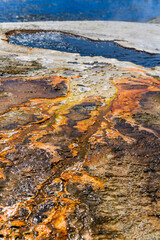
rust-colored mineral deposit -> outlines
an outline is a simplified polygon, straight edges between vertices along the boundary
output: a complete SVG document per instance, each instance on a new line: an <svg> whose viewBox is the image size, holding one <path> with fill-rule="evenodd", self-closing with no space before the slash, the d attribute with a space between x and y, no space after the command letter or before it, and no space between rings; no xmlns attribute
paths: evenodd
<svg viewBox="0 0 160 240"><path fill-rule="evenodd" d="M75 74L70 77L55 75L38 76L36 77L16 76L1 77L0 82L0 187L0 239L45 240L49 239L62 240L99 240L103 239L126 240L160 240L160 175L160 94L160 82L158 78L150 75L145 71L137 68L121 68L119 76L113 74L109 81L111 86L106 85L108 80L105 74L110 71L114 71L116 67L108 66L95 70L90 68L89 72L93 74L93 82L85 88L83 87L84 71L79 75ZM85 78L85 82L89 81L92 77L88 74ZM113 89L110 95L109 87Z"/></svg>

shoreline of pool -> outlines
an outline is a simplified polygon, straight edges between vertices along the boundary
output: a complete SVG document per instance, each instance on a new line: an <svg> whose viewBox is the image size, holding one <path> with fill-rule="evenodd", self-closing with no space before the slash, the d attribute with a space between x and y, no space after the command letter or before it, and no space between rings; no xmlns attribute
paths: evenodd
<svg viewBox="0 0 160 240"><path fill-rule="evenodd" d="M47 31L59 32L71 35L83 37L91 40L106 41L112 41L123 47L128 48L132 48L139 51L144 51L148 53L155 54L160 54L160 39L157 35L158 32L160 32L160 24L140 23L127 22L105 21L47 21L45 22L24 22L0 23L0 44L1 42L0 51L3 52L14 52L19 53L28 51L28 47L22 47L13 45L8 43L8 35L17 32L38 32Z"/></svg>

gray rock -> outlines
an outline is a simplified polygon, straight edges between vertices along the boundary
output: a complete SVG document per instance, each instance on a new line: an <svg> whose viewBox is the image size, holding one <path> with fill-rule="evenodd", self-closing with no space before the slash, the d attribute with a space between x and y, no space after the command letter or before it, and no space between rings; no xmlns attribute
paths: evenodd
<svg viewBox="0 0 160 240"><path fill-rule="evenodd" d="M160 24L160 17L155 17L157 18L153 18L148 21L148 23Z"/></svg>

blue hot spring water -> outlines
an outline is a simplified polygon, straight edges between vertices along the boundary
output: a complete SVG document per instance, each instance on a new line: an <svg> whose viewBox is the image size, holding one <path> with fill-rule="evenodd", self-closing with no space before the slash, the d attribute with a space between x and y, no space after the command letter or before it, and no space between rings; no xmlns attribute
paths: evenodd
<svg viewBox="0 0 160 240"><path fill-rule="evenodd" d="M41 48L48 49L63 51L65 52L78 53L82 56L102 56L108 58L115 58L121 61L129 61L142 66L147 67L152 67L160 65L160 54L150 54L132 49L127 49L117 45L113 42L105 41L106 42L100 41L93 41L79 37L71 36L59 33L50 32L46 33L45 31L40 33L24 33L16 35L11 35L9 38L10 43L24 46Z"/></svg>
<svg viewBox="0 0 160 240"><path fill-rule="evenodd" d="M152 18L156 17L160 15L160 0L0 0L0 22L19 21L35 21L58 20L109 20L116 21L114 20L123 21L128 21L145 22Z"/></svg>

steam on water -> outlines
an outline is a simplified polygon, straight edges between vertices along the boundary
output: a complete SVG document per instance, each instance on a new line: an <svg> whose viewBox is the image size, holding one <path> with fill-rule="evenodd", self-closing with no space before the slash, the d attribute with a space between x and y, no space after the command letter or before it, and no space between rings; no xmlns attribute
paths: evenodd
<svg viewBox="0 0 160 240"><path fill-rule="evenodd" d="M48 0L2 0L0 3L0 22L15 21L35 21L58 20L109 20L128 21L145 22L152 18L159 16L160 1L156 0L129 0L131 1L123 0L91 0L56 0L52 1Z"/></svg>

